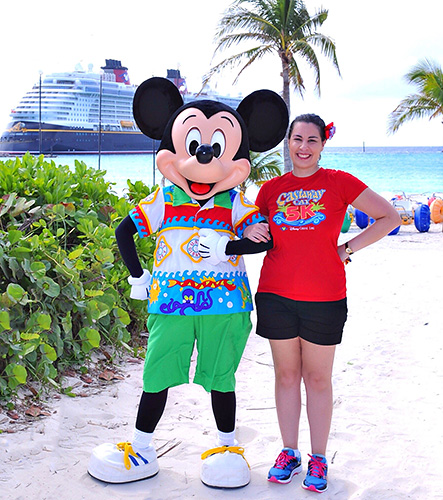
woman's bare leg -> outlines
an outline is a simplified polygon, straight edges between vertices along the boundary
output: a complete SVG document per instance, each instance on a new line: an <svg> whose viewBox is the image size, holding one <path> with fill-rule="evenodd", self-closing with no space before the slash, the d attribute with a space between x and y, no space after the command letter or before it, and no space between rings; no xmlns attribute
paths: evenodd
<svg viewBox="0 0 443 500"><path fill-rule="evenodd" d="M323 346L314 344L300 339L301 347L302 375L306 390L307 404L307 411L310 428L311 443L312 453L325 455L330 430L332 415L333 398L332 387L332 371L335 352L335 346Z"/></svg>
<svg viewBox="0 0 443 500"><path fill-rule="evenodd" d="M286 340L270 340L275 372L275 398L279 425L284 447L288 447L294 449L298 449L299 426L301 407L301 353L300 340L297 338Z"/></svg>

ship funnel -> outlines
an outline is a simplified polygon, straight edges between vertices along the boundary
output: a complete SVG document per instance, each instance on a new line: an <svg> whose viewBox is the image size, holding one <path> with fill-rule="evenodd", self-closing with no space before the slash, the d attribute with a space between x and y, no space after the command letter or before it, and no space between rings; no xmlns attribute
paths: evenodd
<svg viewBox="0 0 443 500"><path fill-rule="evenodd" d="M117 82L124 83L129 86L130 84L129 76L127 70L129 68L121 66L121 61L112 59L106 59L106 65L100 68L104 70L104 75L114 75L115 81Z"/></svg>
<svg viewBox="0 0 443 500"><path fill-rule="evenodd" d="M180 70L178 69L168 69L167 72L167 79L171 81L179 90L182 95L187 94L187 86L186 81L182 76L181 78Z"/></svg>

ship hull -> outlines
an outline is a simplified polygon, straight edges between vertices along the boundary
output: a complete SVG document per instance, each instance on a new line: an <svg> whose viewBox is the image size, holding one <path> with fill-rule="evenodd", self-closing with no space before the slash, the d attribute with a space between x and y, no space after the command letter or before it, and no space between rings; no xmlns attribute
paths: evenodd
<svg viewBox="0 0 443 500"><path fill-rule="evenodd" d="M44 124L40 127L38 123L30 122L13 122L8 125L7 129L0 138L0 154L11 155L22 155L29 151L30 153L51 155L56 154L138 154L151 153L157 150L159 143L145 136L139 131L102 130L100 138L98 131L76 128L71 128L49 124Z"/></svg>

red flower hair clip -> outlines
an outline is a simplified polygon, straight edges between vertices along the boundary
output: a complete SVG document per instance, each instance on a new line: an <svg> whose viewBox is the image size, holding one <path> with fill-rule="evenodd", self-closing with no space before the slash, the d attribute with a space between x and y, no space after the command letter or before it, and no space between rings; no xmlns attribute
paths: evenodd
<svg viewBox="0 0 443 500"><path fill-rule="evenodd" d="M325 126L325 133L326 139L331 139L334 135L336 131L336 127L335 127L333 122L332 122Z"/></svg>

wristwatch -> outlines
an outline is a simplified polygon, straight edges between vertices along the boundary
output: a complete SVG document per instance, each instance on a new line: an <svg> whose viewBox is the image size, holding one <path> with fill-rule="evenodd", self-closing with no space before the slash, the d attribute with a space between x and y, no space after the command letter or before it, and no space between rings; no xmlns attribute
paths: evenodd
<svg viewBox="0 0 443 500"><path fill-rule="evenodd" d="M349 246L347 241L345 244L345 251L348 255L352 255L354 253L352 249Z"/></svg>

